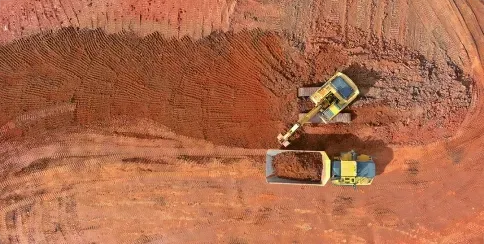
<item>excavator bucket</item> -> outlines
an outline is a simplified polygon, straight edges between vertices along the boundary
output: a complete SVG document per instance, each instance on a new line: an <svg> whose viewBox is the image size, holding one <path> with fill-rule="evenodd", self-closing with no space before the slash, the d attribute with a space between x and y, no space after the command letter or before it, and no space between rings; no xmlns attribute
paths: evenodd
<svg viewBox="0 0 484 244"><path fill-rule="evenodd" d="M331 176L331 161L325 151L313 151L291 150L285 150L269 149L266 153L266 181L271 184L282 184L305 185L313 185L324 186L330 180ZM275 156L279 154L286 152L311 153L320 153L321 155L322 170L321 175L321 181L306 181L290 179L279 177L277 173L273 164Z"/></svg>
<svg viewBox="0 0 484 244"><path fill-rule="evenodd" d="M287 140L283 138L285 137L281 134L280 133L277 137L278 142L285 147L289 146L290 144L291 143Z"/></svg>

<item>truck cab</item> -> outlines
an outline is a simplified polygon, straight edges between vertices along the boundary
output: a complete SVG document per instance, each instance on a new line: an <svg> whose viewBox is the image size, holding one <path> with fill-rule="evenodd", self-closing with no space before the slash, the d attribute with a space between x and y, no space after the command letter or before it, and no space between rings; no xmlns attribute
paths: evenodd
<svg viewBox="0 0 484 244"><path fill-rule="evenodd" d="M345 153L342 153L340 157L336 157L331 166L331 182L335 185L370 185L375 177L375 165L371 157L367 155L358 155L353 151Z"/></svg>

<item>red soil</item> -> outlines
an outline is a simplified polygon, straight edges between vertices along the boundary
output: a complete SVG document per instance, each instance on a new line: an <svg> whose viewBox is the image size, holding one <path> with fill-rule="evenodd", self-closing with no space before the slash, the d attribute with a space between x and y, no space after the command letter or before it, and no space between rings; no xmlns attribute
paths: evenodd
<svg viewBox="0 0 484 244"><path fill-rule="evenodd" d="M323 166L322 157L320 153L307 153L287 152L283 152L285 153L280 153L274 156L273 165L276 176L283 178L307 181L320 181L322 173Z"/></svg>
<svg viewBox="0 0 484 244"><path fill-rule="evenodd" d="M297 87L304 85L320 86L339 67L352 78L360 88L362 95L350 108L356 116L352 124L345 127L329 127L336 131L354 134L363 137L362 128L375 127L374 139L395 144L421 144L438 138L451 136L462 121L469 101L469 90L461 84L463 77L450 78L454 70L448 67L437 67L432 75L426 73L419 75L426 60L420 60L409 54L391 46L386 50L407 55L396 59L392 55L375 53L377 57L393 60L392 68L404 68L408 71L388 73L388 66L380 67L371 59L367 61L352 55L349 49L339 44L320 44L318 51L307 56L305 61L301 63L302 54L294 54L295 50L284 42L280 35L270 32L253 31L234 34L216 33L198 41L188 38L180 40L168 40L156 33L143 38L127 34L116 34L108 35L101 31L77 31L71 28L50 34L42 34L10 44L0 48L0 79L5 81L0 95L9 99L0 100L0 110L4 115L0 120L0 124L5 124L24 112L42 109L46 107L71 105L76 112L74 117L66 116L60 121L46 120L45 124L29 125L38 129L80 124L85 126L111 123L113 119L148 118L167 126L182 135L205 139L217 144L255 148L277 147L275 136L297 120L298 108L296 94ZM409 84L405 75L410 72L415 74L422 84L414 94L415 87ZM24 128L24 132L4 131L4 136L9 137L36 130ZM381 107L377 112L371 108L377 104ZM409 119L418 119L419 123L409 123ZM399 99L407 95L412 97Z"/></svg>
<svg viewBox="0 0 484 244"><path fill-rule="evenodd" d="M55 34L41 35L0 48L2 59L0 63L0 79L5 80L0 95L7 98L0 101L0 107L4 115L0 120L1 125L25 111L29 111L61 103L73 103L76 107L75 123L83 125L106 123L115 118L149 118L168 126L178 133L227 145L264 148L277 145L272 136L262 138L258 135L261 131L268 135L278 134L282 118L288 117L284 99L284 88L289 86L288 79L279 79L287 74L278 37L272 33L248 32L235 35L227 34L217 34L196 42L190 39L178 40L167 40L155 34L143 39L126 35L106 35L101 31L77 32L70 28ZM281 71L272 74L266 73L269 68Z"/></svg>
<svg viewBox="0 0 484 244"><path fill-rule="evenodd" d="M0 6L0 42L11 43L0 50L0 243L118 243L122 242L205 243L339 243L481 243L484 230L482 163L484 142L483 111L484 4L478 0L415 0L303 1L222 1L210 0L199 2L177 0L157 1L4 0ZM295 91L301 85L313 85L323 82L336 68L349 72L363 92L351 108L356 116L351 125L306 126L299 140L290 145L297 149L327 150L331 155L351 149L374 156L379 174L371 187L356 189L333 187L318 188L267 185L263 175L264 150L232 148L235 144L250 147L274 146L276 134L297 118ZM129 32L110 36L100 31L85 31L99 27L107 33ZM194 136L228 146L221 148ZM62 27L82 28L52 32ZM229 31L224 34L211 33L218 30Z"/></svg>

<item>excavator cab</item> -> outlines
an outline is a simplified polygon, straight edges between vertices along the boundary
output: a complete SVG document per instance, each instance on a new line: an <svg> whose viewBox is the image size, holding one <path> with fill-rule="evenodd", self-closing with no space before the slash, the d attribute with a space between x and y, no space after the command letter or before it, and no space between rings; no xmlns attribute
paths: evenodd
<svg viewBox="0 0 484 244"><path fill-rule="evenodd" d="M333 76L330 80L315 92L310 98L315 104L324 103L318 115L324 123L328 123L345 108L356 98L359 93L359 91L356 86L351 79L342 73L338 72L337 74Z"/></svg>

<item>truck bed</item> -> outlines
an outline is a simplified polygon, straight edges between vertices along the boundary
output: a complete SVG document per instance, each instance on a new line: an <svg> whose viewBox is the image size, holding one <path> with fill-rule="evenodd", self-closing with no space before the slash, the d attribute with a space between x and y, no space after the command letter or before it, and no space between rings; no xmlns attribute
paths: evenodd
<svg viewBox="0 0 484 244"><path fill-rule="evenodd" d="M329 180L330 176L330 172L331 162L327 154L323 151L314 151L292 150L285 150L269 149L266 154L266 182L273 184L285 184L308 185L317 185L324 186ZM279 177L275 174L274 161L276 155L284 152L311 153L320 153L321 155L322 172L321 173L321 180L319 181L299 180L283 178Z"/></svg>

